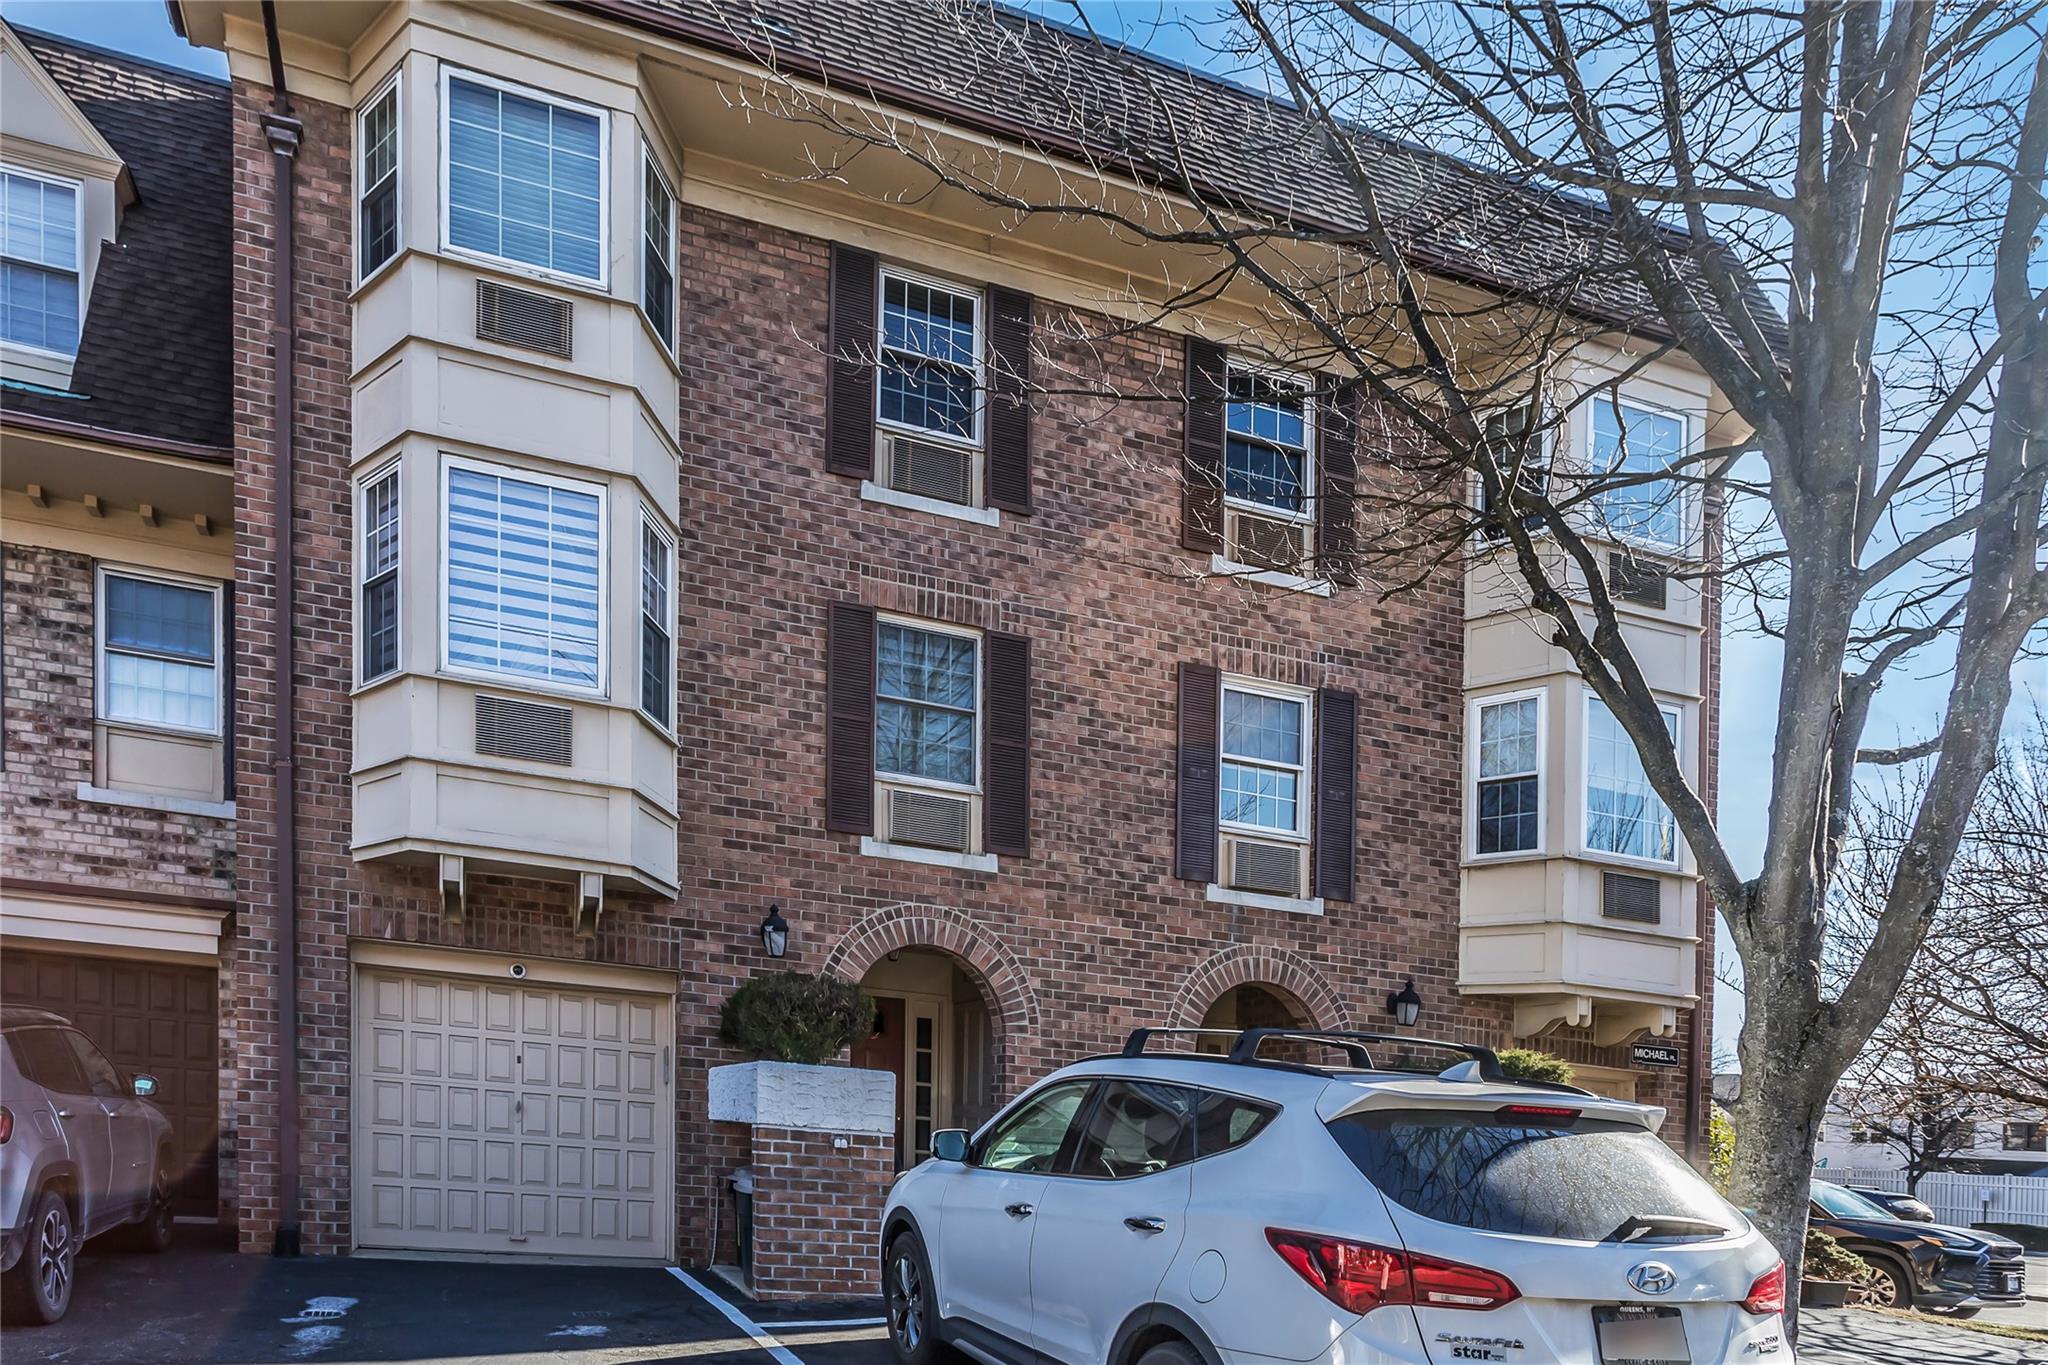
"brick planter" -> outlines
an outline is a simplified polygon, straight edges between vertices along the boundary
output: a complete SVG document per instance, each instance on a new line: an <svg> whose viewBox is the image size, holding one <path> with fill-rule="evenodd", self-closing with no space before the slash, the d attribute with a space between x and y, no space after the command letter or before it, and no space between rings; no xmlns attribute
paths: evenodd
<svg viewBox="0 0 2048 1365"><path fill-rule="evenodd" d="M874 1294L879 1291L878 1219L894 1174L895 1078L886 1072L772 1062L755 1062L714 1068L709 1073L709 1118L735 1139L724 1150L750 1152L753 1187L749 1287L758 1297L784 1299Z"/></svg>

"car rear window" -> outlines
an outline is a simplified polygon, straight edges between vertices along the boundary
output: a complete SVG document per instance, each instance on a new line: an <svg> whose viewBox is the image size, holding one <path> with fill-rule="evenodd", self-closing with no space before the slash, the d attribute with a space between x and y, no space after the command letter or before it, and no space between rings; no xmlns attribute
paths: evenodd
<svg viewBox="0 0 2048 1365"><path fill-rule="evenodd" d="M1745 1219L1653 1134L1631 1125L1589 1120L1556 1124L1473 1111L1433 1110L1380 1110L1340 1117L1329 1124L1330 1132L1358 1168L1392 1202L1423 1217L1480 1230L1582 1241L1620 1240L1650 1242L1700 1239L1746 1228Z"/></svg>

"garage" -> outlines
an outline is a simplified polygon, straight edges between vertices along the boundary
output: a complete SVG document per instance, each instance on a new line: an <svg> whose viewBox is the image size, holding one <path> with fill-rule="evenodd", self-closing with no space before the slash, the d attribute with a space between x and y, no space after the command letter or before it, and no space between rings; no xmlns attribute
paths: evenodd
<svg viewBox="0 0 2048 1365"><path fill-rule="evenodd" d="M175 1211L181 1215L211 1217L218 1215L218 968L22 950L10 945L0 961L0 1001L52 1011L70 1020L125 1072L153 1074L160 1083L153 1102L171 1120L181 1172L176 1185Z"/></svg>
<svg viewBox="0 0 2048 1365"><path fill-rule="evenodd" d="M542 979L547 965L481 960L462 973L361 961L356 977L354 1213L356 1243L361 1248L667 1259L673 1232L673 996L601 983L605 969L556 964L574 979Z"/></svg>

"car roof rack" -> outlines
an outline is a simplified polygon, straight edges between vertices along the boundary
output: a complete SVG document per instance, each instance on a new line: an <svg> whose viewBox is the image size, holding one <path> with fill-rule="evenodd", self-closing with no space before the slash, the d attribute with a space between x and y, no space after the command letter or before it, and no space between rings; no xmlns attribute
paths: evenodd
<svg viewBox="0 0 2048 1365"><path fill-rule="evenodd" d="M1331 1068L1260 1056L1261 1047L1274 1040L1318 1045L1343 1052L1349 1069L1371 1071L1400 1071L1374 1063L1371 1050L1375 1046L1434 1049L1455 1053L1464 1060L1450 1068L1467 1073L1454 1078L1586 1096L1593 1093L1572 1085L1508 1076L1493 1048L1445 1040L1386 1033L1274 1027L1235 1029L1199 1027L1142 1027L1132 1030L1119 1056L1128 1059L1146 1055L1148 1045L1154 1038L1218 1036L1232 1040L1227 1054L1183 1054L1189 1058L1331 1075L1340 1074Z"/></svg>

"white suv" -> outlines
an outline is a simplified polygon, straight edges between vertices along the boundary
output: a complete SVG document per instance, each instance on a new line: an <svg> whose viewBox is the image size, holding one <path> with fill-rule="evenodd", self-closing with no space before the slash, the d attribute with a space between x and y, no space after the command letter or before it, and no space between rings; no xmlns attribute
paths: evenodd
<svg viewBox="0 0 2048 1365"><path fill-rule="evenodd" d="M934 1157L899 1178L883 1211L881 1241L891 1343L902 1365L930 1365L947 1344L988 1365L1272 1365L1281 1360L1347 1365L1523 1362L1527 1365L1647 1365L1793 1359L1783 1331L1784 1267L1769 1242L1654 1135L1664 1111L1504 1076L1489 1049L1384 1036L1257 1029L1227 1035L1228 1053L1148 1052L1147 1040L1214 1031L1137 1030L1121 1055L1091 1059L1051 1074L972 1136L954 1129L934 1136ZM1376 1068L1371 1055L1443 1048L1464 1056L1443 1073ZM1338 1065L1285 1060L1329 1052Z"/></svg>

